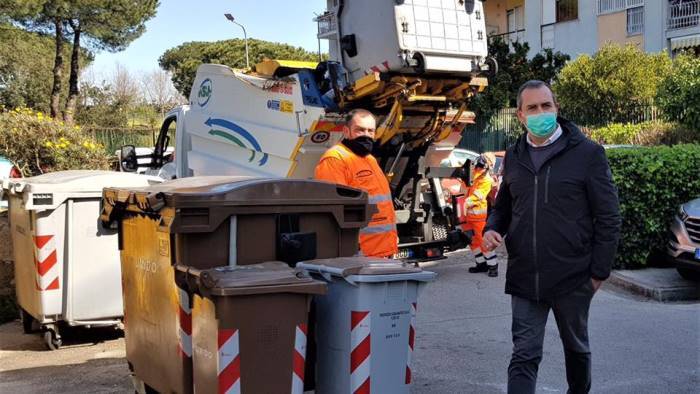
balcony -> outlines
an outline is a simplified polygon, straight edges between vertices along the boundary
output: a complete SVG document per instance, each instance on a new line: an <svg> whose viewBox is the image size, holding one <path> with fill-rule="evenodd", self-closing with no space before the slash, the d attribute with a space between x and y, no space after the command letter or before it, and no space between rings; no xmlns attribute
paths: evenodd
<svg viewBox="0 0 700 394"><path fill-rule="evenodd" d="M700 25L700 0L669 0L667 27L668 30L695 27Z"/></svg>
<svg viewBox="0 0 700 394"><path fill-rule="evenodd" d="M518 42L523 43L525 40L525 29L520 29L513 31L509 32L500 34L495 34L489 35L488 39L490 41L498 37L508 43Z"/></svg>

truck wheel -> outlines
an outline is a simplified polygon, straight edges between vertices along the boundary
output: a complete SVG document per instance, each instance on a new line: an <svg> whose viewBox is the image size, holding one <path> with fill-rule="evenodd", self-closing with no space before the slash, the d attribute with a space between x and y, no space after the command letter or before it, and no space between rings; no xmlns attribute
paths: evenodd
<svg viewBox="0 0 700 394"><path fill-rule="evenodd" d="M58 349L62 346L62 341L60 337L57 332L53 329L48 329L44 332L43 337L44 341L48 349L53 351Z"/></svg>

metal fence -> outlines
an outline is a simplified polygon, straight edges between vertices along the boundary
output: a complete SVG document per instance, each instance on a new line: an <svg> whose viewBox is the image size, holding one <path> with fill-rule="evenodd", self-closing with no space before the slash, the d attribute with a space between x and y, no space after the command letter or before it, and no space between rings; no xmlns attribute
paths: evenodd
<svg viewBox="0 0 700 394"><path fill-rule="evenodd" d="M513 144L524 131L517 117L517 108L504 108L489 118L477 117L475 124L467 126L463 133L459 147L481 153L504 150ZM662 114L658 108L652 105L633 105L626 108L599 114L600 118L594 123L588 121L585 117L575 113L568 113L564 110L560 111L561 115L582 127L596 127L613 123L627 123L636 124L660 119Z"/></svg>
<svg viewBox="0 0 700 394"><path fill-rule="evenodd" d="M700 24L700 0L671 0L669 3L668 10L667 29L676 29L697 26Z"/></svg>
<svg viewBox="0 0 700 394"><path fill-rule="evenodd" d="M516 112L516 108L506 108L499 111L494 115L489 118L481 117L477 117L475 123L466 127L462 135L462 139L459 147L481 153L482 152L500 151L505 149L514 143L522 132L522 128L517 118Z"/></svg>
<svg viewBox="0 0 700 394"><path fill-rule="evenodd" d="M129 145L150 147L154 146L154 142L158 131L157 129L143 128L114 128L92 127L84 127L83 130L88 133L98 142L104 146L107 153L112 155L124 145Z"/></svg>

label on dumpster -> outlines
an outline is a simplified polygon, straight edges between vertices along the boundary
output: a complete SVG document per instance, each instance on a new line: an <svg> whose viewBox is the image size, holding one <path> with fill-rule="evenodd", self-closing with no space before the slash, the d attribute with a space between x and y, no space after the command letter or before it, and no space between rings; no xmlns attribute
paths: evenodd
<svg viewBox="0 0 700 394"><path fill-rule="evenodd" d="M170 245L168 238L167 239L168 235L163 235L159 234L158 245L159 252L160 256L167 257L169 257L169 253Z"/></svg>
<svg viewBox="0 0 700 394"><path fill-rule="evenodd" d="M200 357L208 359L212 359L214 355L210 350L203 348L199 346L195 345L194 348L196 355Z"/></svg>
<svg viewBox="0 0 700 394"><path fill-rule="evenodd" d="M386 312L378 314L381 320L381 323L382 326L386 327L387 331L384 335L386 340L401 338L402 335L400 321L403 316L410 317L410 310L401 310L403 311Z"/></svg>
<svg viewBox="0 0 700 394"><path fill-rule="evenodd" d="M137 268L146 272L149 273L155 274L157 271L157 263L143 258L138 258L136 265Z"/></svg>

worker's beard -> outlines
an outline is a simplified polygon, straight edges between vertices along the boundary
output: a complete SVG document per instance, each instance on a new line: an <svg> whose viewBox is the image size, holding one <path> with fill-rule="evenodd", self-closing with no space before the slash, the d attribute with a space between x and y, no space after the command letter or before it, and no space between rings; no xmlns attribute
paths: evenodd
<svg viewBox="0 0 700 394"><path fill-rule="evenodd" d="M372 150L374 140L370 137L366 136L362 136L351 140L346 138L341 142L354 153L359 156L364 157L370 154Z"/></svg>

